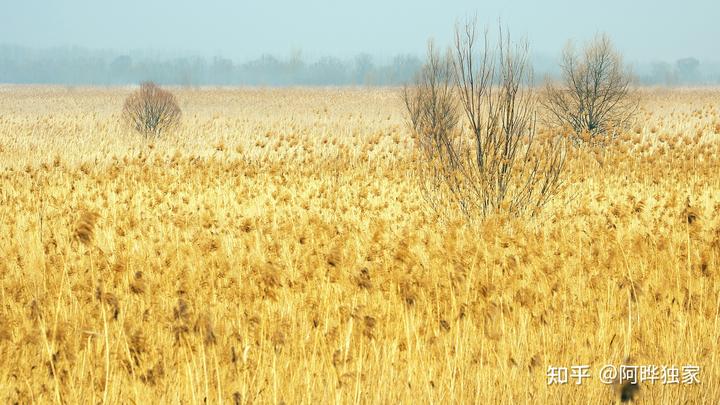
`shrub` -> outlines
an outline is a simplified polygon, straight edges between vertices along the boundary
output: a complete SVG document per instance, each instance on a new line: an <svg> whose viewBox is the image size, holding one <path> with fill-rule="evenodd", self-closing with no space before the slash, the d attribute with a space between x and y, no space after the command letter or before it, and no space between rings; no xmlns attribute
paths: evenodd
<svg viewBox="0 0 720 405"><path fill-rule="evenodd" d="M629 127L638 108L638 103L630 88L632 77L630 70L624 66L619 52L615 50L609 38L605 35L600 35L584 47L583 52L578 54L570 42L566 47L563 53L561 65L561 83L547 82L542 103L547 111L548 123L570 129L577 140L600 142L616 136Z"/></svg>
<svg viewBox="0 0 720 405"><path fill-rule="evenodd" d="M486 30L483 50L477 52L476 23L470 22L456 29L454 49L442 57L430 43L427 62L412 86L405 89L404 98L414 136L424 158L421 172L428 202L437 210L449 201L467 216L478 214L482 217L501 211L514 215L529 211L535 213L559 190L565 159L565 145L560 137L536 138L536 97L531 88L532 72L529 64L527 44L515 44L501 31L496 46L491 48ZM460 119L464 112L465 120Z"/></svg>
<svg viewBox="0 0 720 405"><path fill-rule="evenodd" d="M133 93L126 99L123 110L123 118L133 129L145 135L158 135L163 132L178 125L181 115L181 111L173 94L168 91L164 90L152 82L144 82L137 91Z"/></svg>

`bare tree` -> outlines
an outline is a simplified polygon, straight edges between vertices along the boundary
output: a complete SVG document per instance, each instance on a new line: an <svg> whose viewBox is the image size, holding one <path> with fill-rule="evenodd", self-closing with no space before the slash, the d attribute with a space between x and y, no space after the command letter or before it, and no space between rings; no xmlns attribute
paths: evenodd
<svg viewBox="0 0 720 405"><path fill-rule="evenodd" d="M429 158L448 159L451 166L457 165L457 158L452 144L453 134L459 119L456 101L452 85L453 67L451 58L441 56L435 48L433 42L428 43L428 60L419 73L415 87L405 87L404 100L410 116L411 123L417 134L422 135L416 139L423 150Z"/></svg>
<svg viewBox="0 0 720 405"><path fill-rule="evenodd" d="M414 87L405 91L404 96L414 133L429 164L426 178L433 205L444 199L452 201L467 215L477 213L483 217L501 210L515 215L527 211L535 212L559 191L565 159L564 143L560 137L536 138L536 97L531 87L532 73L528 58L528 43L514 44L500 28L497 44L491 48L488 32L485 31L483 48L479 53L477 47L476 23L472 21L456 28L454 50L443 60L431 46L426 64ZM457 104L464 113L466 121L458 126Z"/></svg>
<svg viewBox="0 0 720 405"><path fill-rule="evenodd" d="M404 88L403 98L407 109L415 140L427 164L421 167L423 180L424 194L433 208L438 209L441 201L458 194L460 190L459 177L455 175L462 165L460 152L462 147L457 127L460 117L454 86L454 69L452 56L449 52L442 57L431 40L428 44L428 59L419 72L414 86ZM450 196L442 196L442 191L450 191Z"/></svg>
<svg viewBox="0 0 720 405"><path fill-rule="evenodd" d="M563 52L561 67L561 83L547 82L542 103L547 110L549 123L571 129L577 139L600 141L615 136L629 126L638 108L638 102L631 90L632 75L629 69L624 66L620 53L615 50L609 38L604 34L598 36L584 48L582 54L578 54L570 42Z"/></svg>
<svg viewBox="0 0 720 405"><path fill-rule="evenodd" d="M133 129L146 135L157 135L175 126L179 123L181 115L181 111L173 94L161 88L152 82L144 82L138 90L133 93L126 99L123 110L123 118Z"/></svg>

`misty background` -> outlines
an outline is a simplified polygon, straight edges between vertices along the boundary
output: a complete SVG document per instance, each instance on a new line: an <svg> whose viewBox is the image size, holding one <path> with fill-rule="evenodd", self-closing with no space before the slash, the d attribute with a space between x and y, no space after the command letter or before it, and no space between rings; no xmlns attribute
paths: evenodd
<svg viewBox="0 0 720 405"><path fill-rule="evenodd" d="M720 85L719 2L691 0L681 2L607 0L602 2L548 0L543 2L521 1L478 1L450 0L443 2L368 0L361 2L314 0L299 2L269 0L264 2L236 1L131 0L110 2L83 0L26 0L22 2L0 0L3 12L0 18L0 83L25 83L83 85L126 85L150 79L165 84L190 86L213 85L399 85L411 80L423 62L427 40L433 38L441 46L450 45L456 21L475 14L480 24L495 28L500 19L515 39L528 38L536 80L557 74L560 52L569 39L581 44L599 32L607 32L632 68L641 85Z"/></svg>

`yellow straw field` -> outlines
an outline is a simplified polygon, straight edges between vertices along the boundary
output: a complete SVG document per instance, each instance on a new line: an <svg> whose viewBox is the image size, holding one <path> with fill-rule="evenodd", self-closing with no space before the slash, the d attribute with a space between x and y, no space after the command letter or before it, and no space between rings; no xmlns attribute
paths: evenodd
<svg viewBox="0 0 720 405"><path fill-rule="evenodd" d="M415 151L399 89L172 89L183 112L181 127L150 140L124 127L120 114L128 88L4 87L0 87L0 403L333 403L615 403L622 386L600 382L599 370L606 365L699 366L698 384L640 383L636 403L718 403L720 394L720 89L642 90L639 119L632 130L603 150L581 147L569 152L563 192L534 217L493 217L483 222L438 214L429 208L417 180ZM549 385L549 368L589 365L590 376L580 384Z"/></svg>

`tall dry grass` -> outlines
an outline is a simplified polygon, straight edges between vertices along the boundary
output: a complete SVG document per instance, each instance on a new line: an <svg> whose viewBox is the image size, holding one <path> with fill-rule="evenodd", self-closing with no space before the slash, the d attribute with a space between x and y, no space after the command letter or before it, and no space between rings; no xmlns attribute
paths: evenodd
<svg viewBox="0 0 720 405"><path fill-rule="evenodd" d="M478 225L429 213L413 176L415 158L397 90L177 90L185 121L176 132L149 143L123 129L119 114L128 89L0 88L0 400L4 402L125 403L609 403L618 399L616 390L597 381L597 369L605 364L701 365L701 386L642 385L635 398L640 403L712 403L720 401L718 342L720 338L720 171L720 116L717 90L644 92L640 124L606 150L580 149L568 156L568 189L535 219L495 218ZM590 364L593 378L580 386L547 386L547 367Z"/></svg>

